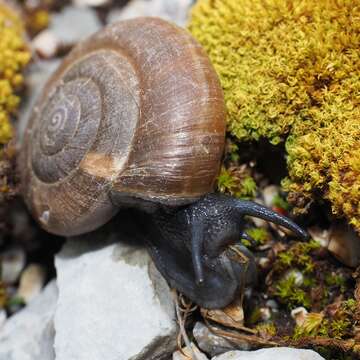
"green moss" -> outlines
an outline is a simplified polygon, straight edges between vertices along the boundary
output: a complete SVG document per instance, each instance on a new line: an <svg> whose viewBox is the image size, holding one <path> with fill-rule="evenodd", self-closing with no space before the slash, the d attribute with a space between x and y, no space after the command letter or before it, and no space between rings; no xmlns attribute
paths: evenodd
<svg viewBox="0 0 360 360"><path fill-rule="evenodd" d="M327 337L329 336L328 332L329 322L326 318L325 320L323 313L308 313L302 325L297 325L294 330L293 336L294 340L298 340L303 337L307 337L312 336L310 337L321 336Z"/></svg>
<svg viewBox="0 0 360 360"><path fill-rule="evenodd" d="M250 228L246 230L246 233L255 241L257 245L261 245L266 243L270 238L270 236L267 230L263 228Z"/></svg>
<svg viewBox="0 0 360 360"><path fill-rule="evenodd" d="M308 309L311 305L311 301L310 297L304 289L297 285L296 278L292 273L291 275L286 277L279 280L276 285L276 289L274 295L278 297L282 302L287 304L289 308L293 308L297 306L302 306Z"/></svg>
<svg viewBox="0 0 360 360"><path fill-rule="evenodd" d="M274 323L270 322L266 323L262 323L256 326L255 329L262 337L272 337L276 336L277 333L277 329Z"/></svg>
<svg viewBox="0 0 360 360"><path fill-rule="evenodd" d="M313 260L311 256L310 256L312 252L320 248L320 244L313 240L306 243L297 243L292 246L287 250L279 253L276 261L275 262L274 266L277 271L282 271L286 269L296 267L302 270L304 273L309 274L313 272L315 265Z"/></svg>
<svg viewBox="0 0 360 360"><path fill-rule="evenodd" d="M12 128L10 122L11 115L15 113L19 103L19 99L15 92L21 87L23 82L22 71L30 59L30 53L26 47L23 37L24 34L22 24L18 16L9 8L0 1L0 146L6 144L11 138L13 134Z"/></svg>
<svg viewBox="0 0 360 360"><path fill-rule="evenodd" d="M289 308L293 308L297 306L303 306L306 308L311 308L311 289L317 285L315 280L314 273L316 266L312 256L314 251L320 248L320 245L313 240L306 243L296 243L288 249L278 253L277 257L274 263L274 272L280 279L275 282L275 289L273 293L282 303L286 304ZM299 271L303 276L301 284L296 284L296 277L290 273L290 276L284 276L284 274L289 271Z"/></svg>
<svg viewBox="0 0 360 360"><path fill-rule="evenodd" d="M198 0L193 9L189 29L207 51L219 76L224 92L228 115L228 130L239 141L256 141L264 137L274 144L285 143L289 176L282 184L289 193L289 200L300 208L305 209L308 202L319 196L330 201L333 213L341 217L345 216L356 229L360 232L360 128L359 83L360 61L359 43L360 39L360 5L350 0L304 0L294 1L272 0Z"/></svg>
<svg viewBox="0 0 360 360"><path fill-rule="evenodd" d="M276 194L273 200L272 205L278 207L287 211L291 210L290 209L290 206L288 202L279 194Z"/></svg>
<svg viewBox="0 0 360 360"><path fill-rule="evenodd" d="M257 188L256 184L253 178L246 174L240 172L235 169L227 169L223 166L217 180L217 187L220 192L229 194L237 198L242 199L251 199L255 197Z"/></svg>

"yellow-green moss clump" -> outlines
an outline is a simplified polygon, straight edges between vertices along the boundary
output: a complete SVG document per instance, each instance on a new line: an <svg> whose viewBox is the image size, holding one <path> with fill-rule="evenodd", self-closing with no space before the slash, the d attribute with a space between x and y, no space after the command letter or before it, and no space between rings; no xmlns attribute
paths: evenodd
<svg viewBox="0 0 360 360"><path fill-rule="evenodd" d="M8 7L0 0L0 146L5 145L11 138L13 133L10 118L15 111L19 103L19 98L15 93L21 86L23 82L22 72L25 66L30 61L30 54L26 47L23 37L23 28L20 20L13 10Z"/></svg>
<svg viewBox="0 0 360 360"><path fill-rule="evenodd" d="M360 2L351 0L199 0L193 9L189 29L207 51L220 77L228 111L228 130L240 141L251 141L265 138L275 145L285 140L289 177L283 183L285 190L289 191L289 201L302 208L317 194L330 201L335 215L344 216L360 232L360 29Z"/></svg>

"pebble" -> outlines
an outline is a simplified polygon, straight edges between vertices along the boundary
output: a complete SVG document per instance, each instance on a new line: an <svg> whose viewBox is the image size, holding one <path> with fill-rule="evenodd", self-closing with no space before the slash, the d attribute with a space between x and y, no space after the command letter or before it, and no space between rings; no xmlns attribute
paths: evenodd
<svg viewBox="0 0 360 360"><path fill-rule="evenodd" d="M44 267L38 264L29 264L22 273L20 279L19 287L17 292L17 296L24 300L25 304L31 302L41 291L45 283L46 277L46 271Z"/></svg>
<svg viewBox="0 0 360 360"><path fill-rule="evenodd" d="M330 239L328 249L332 254L336 258L341 262L346 265L350 267L356 267L360 265L360 239L359 237L352 228L344 223L336 223L331 226L330 231Z"/></svg>
<svg viewBox="0 0 360 360"><path fill-rule="evenodd" d="M32 41L32 46L33 48L41 58L48 59L55 57L59 49L60 45L59 40L55 34L52 31L48 30L44 30L38 34Z"/></svg>
<svg viewBox="0 0 360 360"><path fill-rule="evenodd" d="M181 353L180 349L174 353L173 352L172 360L208 360L208 357L204 354L196 347L194 343L189 344L191 345L192 351L187 347L183 348ZM195 355L195 359L194 357L193 355Z"/></svg>
<svg viewBox="0 0 360 360"><path fill-rule="evenodd" d="M0 255L1 273L1 278L4 283L9 285L15 283L18 279L23 268L24 268L26 260L26 255L23 249L18 247L14 247L5 251Z"/></svg>
<svg viewBox="0 0 360 360"><path fill-rule="evenodd" d="M267 185L262 191L262 196L264 201L264 205L270 208L272 208L274 199L279 193L281 188L275 185Z"/></svg>
<svg viewBox="0 0 360 360"><path fill-rule="evenodd" d="M284 275L285 278L287 279L291 277L294 277L295 279L295 285L298 286L302 285L304 280L304 276L303 275L300 271L292 269L289 269Z"/></svg>
<svg viewBox="0 0 360 360"><path fill-rule="evenodd" d="M261 307L260 309L259 307L260 317L262 321L266 321L270 320L272 316L271 311L272 310L268 307Z"/></svg>
<svg viewBox="0 0 360 360"><path fill-rule="evenodd" d="M328 247L330 239L330 233L328 229L321 229L321 228L317 226L314 226L307 229L308 232L312 238L314 240L318 243L323 247Z"/></svg>
<svg viewBox="0 0 360 360"><path fill-rule="evenodd" d="M48 30L57 38L57 43L64 47L71 46L86 38L101 28L101 24L98 18L95 10L89 7L81 7L65 6L60 13L54 13L51 23Z"/></svg>
<svg viewBox="0 0 360 360"><path fill-rule="evenodd" d="M72 2L74 6L83 7L89 6L92 7L98 7L107 5L112 1L110 0L73 0Z"/></svg>
<svg viewBox="0 0 360 360"><path fill-rule="evenodd" d="M193 4L193 0L153 0L150 2L147 0L132 0L124 8L111 10L107 19L108 23L112 23L116 21L142 16L156 16L175 23L180 26L185 26L188 19L188 15L190 8Z"/></svg>
<svg viewBox="0 0 360 360"><path fill-rule="evenodd" d="M7 315L5 310L3 309L1 309L0 312L0 332L1 332L3 327L4 327L5 324L7 319Z"/></svg>
<svg viewBox="0 0 360 360"><path fill-rule="evenodd" d="M267 360L271 359L282 360L324 360L324 358L314 351L310 350L280 347L278 348L270 348L247 352L245 351L232 351L219 356L213 358L212 360Z"/></svg>
<svg viewBox="0 0 360 360"><path fill-rule="evenodd" d="M229 340L216 334L209 329L206 325L201 322L197 322L194 327L193 331L193 335L200 349L212 356L215 356L224 353L224 352L236 349L249 350L250 348L249 344L244 341L241 345L233 343Z"/></svg>
<svg viewBox="0 0 360 360"><path fill-rule="evenodd" d="M306 319L308 312L304 307L299 307L292 310L291 313L292 318L293 318L298 326L302 326L304 323Z"/></svg>

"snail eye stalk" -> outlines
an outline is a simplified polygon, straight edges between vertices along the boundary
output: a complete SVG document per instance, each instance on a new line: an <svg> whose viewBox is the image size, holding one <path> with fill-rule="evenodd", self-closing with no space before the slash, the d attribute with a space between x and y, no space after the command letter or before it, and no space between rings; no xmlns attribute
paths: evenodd
<svg viewBox="0 0 360 360"><path fill-rule="evenodd" d="M307 232L294 222L288 218L266 207L261 205L254 202L229 198L230 205L234 208L239 216L251 216L259 218L273 223L284 227L290 230L297 236L304 240L310 239Z"/></svg>

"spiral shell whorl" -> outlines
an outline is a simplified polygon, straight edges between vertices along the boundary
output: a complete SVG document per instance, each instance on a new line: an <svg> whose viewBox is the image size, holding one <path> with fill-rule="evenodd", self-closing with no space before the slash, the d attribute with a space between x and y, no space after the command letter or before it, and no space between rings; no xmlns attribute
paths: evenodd
<svg viewBox="0 0 360 360"><path fill-rule="evenodd" d="M47 84L32 114L25 138L20 168L25 199L35 216L46 230L58 234L73 235L93 230L108 220L118 209L112 202L116 193L173 204L190 202L211 190L218 171L224 143L225 121L223 96L217 77L208 59L198 44L183 30L162 20L154 18L140 18L115 24L104 29L73 49Z"/></svg>

